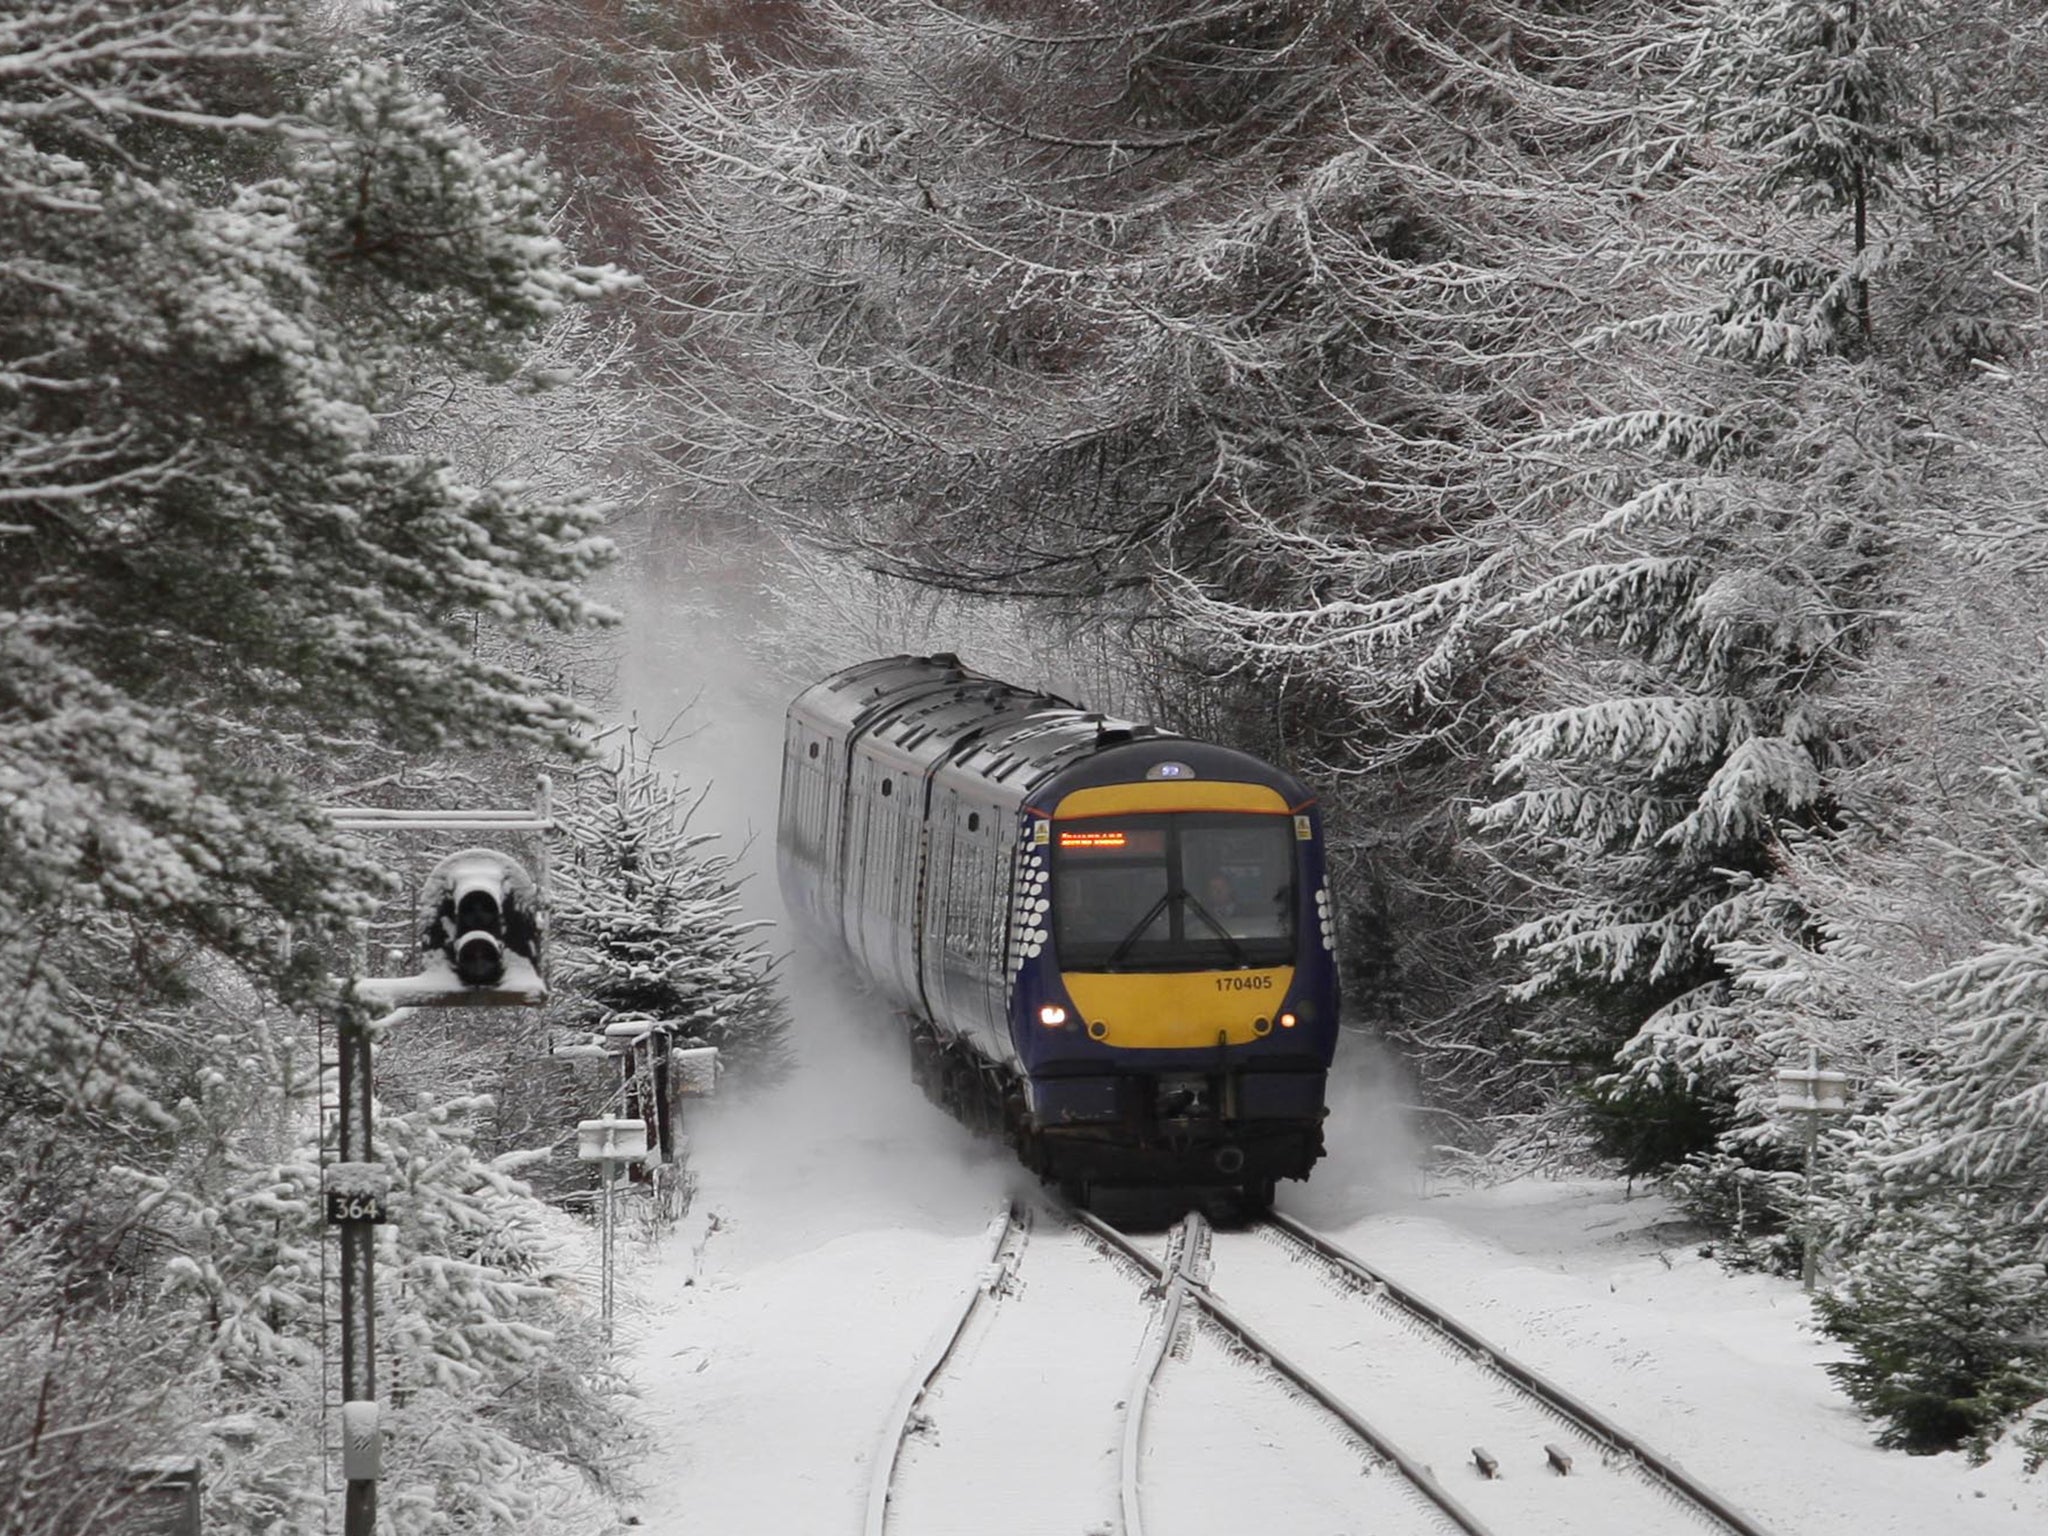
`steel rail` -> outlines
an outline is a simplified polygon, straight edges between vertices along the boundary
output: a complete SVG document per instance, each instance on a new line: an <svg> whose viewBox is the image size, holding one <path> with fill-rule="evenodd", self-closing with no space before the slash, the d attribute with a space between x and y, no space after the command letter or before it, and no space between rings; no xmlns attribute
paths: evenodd
<svg viewBox="0 0 2048 1536"><path fill-rule="evenodd" d="M1258 1224L1276 1230L1352 1280L1365 1284L1400 1310L1459 1345L1483 1365L1504 1376L1547 1407L1614 1452L1633 1460L1645 1473L1742 1536L1773 1536L1772 1532L1697 1481L1674 1462L1656 1452L1595 1409L1510 1356L1415 1293L1293 1219L1278 1213L1267 1213Z"/></svg>
<svg viewBox="0 0 2048 1536"><path fill-rule="evenodd" d="M1144 1420L1156 1379L1178 1331L1181 1312L1190 1286L1199 1283L1198 1266L1205 1225L1200 1214L1190 1213L1177 1229L1178 1243L1169 1247L1170 1268L1154 1318L1153 1338L1135 1370L1125 1398L1126 1409L1120 1454L1119 1481L1124 1536L1144 1536L1139 1481Z"/></svg>
<svg viewBox="0 0 2048 1536"><path fill-rule="evenodd" d="M966 1331L967 1325L985 1298L998 1290L1015 1262L1002 1256L1012 1237L1026 1231L1023 1206L1013 1200L990 1224L991 1243L987 1259L964 1295L951 1323L936 1333L894 1406L878 1448L870 1480L865 1511L864 1536L883 1536L902 1448L910 1432L914 1414Z"/></svg>
<svg viewBox="0 0 2048 1536"><path fill-rule="evenodd" d="M1191 1284L1186 1289L1201 1310L1225 1332L1343 1424L1351 1433L1394 1469L1467 1536L1493 1536L1489 1528L1444 1488L1427 1468L1403 1452L1390 1438L1376 1429L1310 1375L1255 1332L1203 1286ZM1070 1217L1156 1280L1165 1281L1165 1267L1112 1226L1087 1211L1070 1210Z"/></svg>

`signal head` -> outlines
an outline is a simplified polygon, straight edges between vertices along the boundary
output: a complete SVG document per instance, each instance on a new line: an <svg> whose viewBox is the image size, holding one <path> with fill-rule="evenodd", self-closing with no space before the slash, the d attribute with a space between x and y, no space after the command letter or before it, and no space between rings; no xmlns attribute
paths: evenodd
<svg viewBox="0 0 2048 1536"><path fill-rule="evenodd" d="M422 950L438 954L452 967L460 984L481 989L501 986L513 961L522 960L537 972L540 955L540 924L534 882L517 860L495 850L474 847L444 859L430 872L421 894Z"/></svg>

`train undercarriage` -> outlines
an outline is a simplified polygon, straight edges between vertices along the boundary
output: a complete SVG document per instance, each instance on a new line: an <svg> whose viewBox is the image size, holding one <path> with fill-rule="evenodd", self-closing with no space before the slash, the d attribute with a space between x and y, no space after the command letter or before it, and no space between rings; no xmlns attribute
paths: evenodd
<svg viewBox="0 0 2048 1536"><path fill-rule="evenodd" d="M1234 1189L1243 1208L1269 1208L1280 1178L1306 1178L1323 1151L1322 1074L1247 1076L1227 1069L1208 1073L1122 1074L1031 1085L1010 1065L993 1062L960 1036L947 1033L927 1019L909 1019L913 1077L929 1099L979 1135L1000 1138L1013 1147L1023 1164L1084 1208L1098 1187L1177 1187Z"/></svg>

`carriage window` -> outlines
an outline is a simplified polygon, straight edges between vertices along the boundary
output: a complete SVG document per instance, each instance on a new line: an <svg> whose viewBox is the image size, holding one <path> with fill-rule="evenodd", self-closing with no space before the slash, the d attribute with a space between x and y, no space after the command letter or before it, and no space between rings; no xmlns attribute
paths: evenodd
<svg viewBox="0 0 2048 1536"><path fill-rule="evenodd" d="M1268 814L1182 813L1079 820L1057 824L1054 839L1054 931L1059 963L1071 970L1170 970L1276 966L1293 957L1296 852L1288 818Z"/></svg>

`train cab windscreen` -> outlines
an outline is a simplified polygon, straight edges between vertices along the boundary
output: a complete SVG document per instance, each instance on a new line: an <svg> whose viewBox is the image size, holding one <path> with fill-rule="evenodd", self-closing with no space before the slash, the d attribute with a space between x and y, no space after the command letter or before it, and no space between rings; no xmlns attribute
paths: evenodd
<svg viewBox="0 0 2048 1536"><path fill-rule="evenodd" d="M1294 842L1290 817L1266 814L1185 812L1056 822L1053 835L1054 941L1061 968L1071 971L1162 971L1271 967L1289 964L1294 954L1296 894Z"/></svg>

